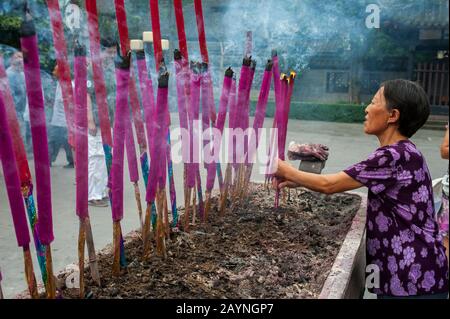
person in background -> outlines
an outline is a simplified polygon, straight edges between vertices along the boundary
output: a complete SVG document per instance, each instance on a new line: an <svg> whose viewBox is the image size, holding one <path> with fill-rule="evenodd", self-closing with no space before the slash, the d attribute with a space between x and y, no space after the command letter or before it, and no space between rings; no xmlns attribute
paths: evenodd
<svg viewBox="0 0 450 319"><path fill-rule="evenodd" d="M107 185L108 179L105 157L99 126L98 109L95 102L95 95L93 82L89 79L87 83L88 93L88 159L89 163L88 170L88 204L97 207L107 207L108 205Z"/></svg>
<svg viewBox="0 0 450 319"><path fill-rule="evenodd" d="M115 68L114 60L118 51L116 47L117 41L112 38L105 38L101 40L102 50L102 61L104 73L103 72L107 91L107 98L108 108L111 125L113 128L114 122L115 105L116 91Z"/></svg>
<svg viewBox="0 0 450 319"><path fill-rule="evenodd" d="M449 172L447 168L447 172L442 181L443 188L442 189L442 206L441 210L437 214L437 219L439 226L440 231L444 241L444 245L446 249L447 259L449 258ZM442 159L449 160L449 128L447 124L446 133L440 148L441 154ZM448 168L448 162L447 165Z"/></svg>
<svg viewBox="0 0 450 319"><path fill-rule="evenodd" d="M32 153L31 135L31 131L29 121L29 116L27 112L28 108L24 71L23 64L23 56L22 52L18 51L12 55L10 61L10 65L7 69L6 72L10 86L16 109L17 118L19 122L22 137L25 143L27 153Z"/></svg>
<svg viewBox="0 0 450 319"><path fill-rule="evenodd" d="M56 160L60 149L64 148L66 155L67 163L63 168L74 168L74 161L73 156L72 149L68 141L68 132L66 119L65 115L63 99L61 86L58 81L56 88L56 91L53 106L53 114L50 122L49 131L49 144L50 166ZM59 75L58 66L56 65L53 72L54 77L58 79Z"/></svg>
<svg viewBox="0 0 450 319"><path fill-rule="evenodd" d="M276 174L279 184L274 181L274 187L303 187L326 194L338 193L359 188L364 186L368 188L366 248L366 263L377 267L379 276L378 287L369 288L370 292L377 294L379 299L396 299L400 298L421 299L448 299L449 279L448 265L445 249L435 216L431 175L424 157L410 139L426 122L430 113L430 105L425 91L416 83L405 80L394 80L383 83L365 112L364 130L366 134L374 135L378 138L380 145L367 159L337 174L319 175L300 171L279 159Z"/></svg>

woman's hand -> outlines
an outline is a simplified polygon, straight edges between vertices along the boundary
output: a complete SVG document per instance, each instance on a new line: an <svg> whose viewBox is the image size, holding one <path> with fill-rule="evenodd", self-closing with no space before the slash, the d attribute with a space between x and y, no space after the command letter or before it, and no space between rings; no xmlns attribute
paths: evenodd
<svg viewBox="0 0 450 319"><path fill-rule="evenodd" d="M292 172L293 168L294 169L291 165L286 162L279 159L277 161L277 169L274 175L279 178L284 180L285 179L290 175L289 172Z"/></svg>
<svg viewBox="0 0 450 319"><path fill-rule="evenodd" d="M273 183L273 187L275 190L280 189L280 190L284 188L297 188L301 186L301 185L298 184L287 180L281 180L274 178L272 182Z"/></svg>
<svg viewBox="0 0 450 319"><path fill-rule="evenodd" d="M291 165L286 162L279 159L278 158L277 165L277 170L274 174L276 178L273 179L273 187L274 189L291 188L295 188L300 186L300 185L294 182L289 181L287 178L292 170L295 170Z"/></svg>

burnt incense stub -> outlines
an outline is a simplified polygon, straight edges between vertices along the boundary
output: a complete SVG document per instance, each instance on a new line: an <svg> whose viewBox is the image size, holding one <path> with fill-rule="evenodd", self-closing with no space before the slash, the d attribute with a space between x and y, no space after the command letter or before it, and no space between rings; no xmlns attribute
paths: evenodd
<svg viewBox="0 0 450 319"><path fill-rule="evenodd" d="M277 50L275 49L273 49L271 54L272 56L273 57L279 56L278 55Z"/></svg>
<svg viewBox="0 0 450 319"><path fill-rule="evenodd" d="M199 74L200 72L200 66L198 62L192 61L190 63L190 67L194 74Z"/></svg>
<svg viewBox="0 0 450 319"><path fill-rule="evenodd" d="M202 73L206 73L208 70L208 63L204 62L202 62L200 66L200 72Z"/></svg>
<svg viewBox="0 0 450 319"><path fill-rule="evenodd" d="M177 61L181 60L182 58L182 54L180 50L176 49L174 51L174 60Z"/></svg>
<svg viewBox="0 0 450 319"><path fill-rule="evenodd" d="M273 66L273 62L272 60L268 60L267 64L266 65L265 71L269 71L268 72L272 71Z"/></svg>
<svg viewBox="0 0 450 319"><path fill-rule="evenodd" d="M144 60L145 58L145 51L143 50L137 50L136 52L135 50L136 58L139 60Z"/></svg>
<svg viewBox="0 0 450 319"><path fill-rule="evenodd" d="M243 66L245 66L250 67L252 63L252 60L250 55L249 57L245 57L243 60Z"/></svg>
<svg viewBox="0 0 450 319"><path fill-rule="evenodd" d="M253 71L257 70L256 69L257 64L256 60L252 60L251 65L252 72Z"/></svg>
<svg viewBox="0 0 450 319"><path fill-rule="evenodd" d="M74 51L75 56L86 56L86 48L82 44L81 45L77 39L75 46Z"/></svg>
<svg viewBox="0 0 450 319"><path fill-rule="evenodd" d="M230 66L225 72L225 76L231 78L233 77L234 73L234 72Z"/></svg>
<svg viewBox="0 0 450 319"><path fill-rule="evenodd" d="M158 79L158 87L161 88L168 88L169 82L169 73L166 71L162 71L164 72L160 72Z"/></svg>
<svg viewBox="0 0 450 319"><path fill-rule="evenodd" d="M20 35L21 37L25 37L34 36L36 33L35 24L34 26L33 18L30 13L27 2L25 2L24 7L23 16L23 20L20 29Z"/></svg>
<svg viewBox="0 0 450 319"><path fill-rule="evenodd" d="M128 51L126 55L124 56L121 55L120 46L117 42L117 54L115 58L115 67L121 69L129 69L130 67L131 55L131 51Z"/></svg>

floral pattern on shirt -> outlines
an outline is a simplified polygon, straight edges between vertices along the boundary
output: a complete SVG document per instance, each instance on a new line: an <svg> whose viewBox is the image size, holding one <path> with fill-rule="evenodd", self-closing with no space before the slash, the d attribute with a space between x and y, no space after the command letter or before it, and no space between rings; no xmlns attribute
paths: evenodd
<svg viewBox="0 0 450 319"><path fill-rule="evenodd" d="M351 177L368 187L367 226L367 264L377 265L380 270L380 287L371 291L378 294L396 296L410 296L448 292L448 263L438 226L434 218L434 208L432 182L426 162L422 154L410 140L404 140L392 145L379 148L365 160L348 168L344 171Z"/></svg>

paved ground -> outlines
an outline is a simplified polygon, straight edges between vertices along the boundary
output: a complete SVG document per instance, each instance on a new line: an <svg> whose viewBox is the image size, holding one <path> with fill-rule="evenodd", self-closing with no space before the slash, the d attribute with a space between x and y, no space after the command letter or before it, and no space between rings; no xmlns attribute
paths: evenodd
<svg viewBox="0 0 450 319"><path fill-rule="evenodd" d="M362 125L319 122L310 122L291 120L289 124L288 141L324 143L329 146L331 154L326 167L324 173L337 172L358 161L365 159L378 145L376 138L364 135ZM75 206L74 169L63 169L66 159L62 150L56 164L52 169L52 187L55 241L53 245L53 253L54 267L56 272L77 259L77 249L78 221L74 212ZM24 277L22 253L17 247L6 195L4 179L0 177L0 266L3 272L4 279L2 285L6 296L10 297L26 288ZM440 159L439 148L444 132L421 130L413 140L426 157L433 178L441 177L449 163ZM98 250L111 242L112 234L111 212L109 208L90 208L90 213L96 247ZM125 217L123 221L124 233L137 228L139 224L132 185L128 182L125 188ZM182 165L174 165L174 173L177 183L178 206L183 203L182 182ZM37 277L40 277L36 259L34 261ZM259 181L263 179L262 175L255 174L254 179ZM177 123L179 119L174 115L171 123ZM143 183L141 183L141 191L144 195ZM266 121L266 125L270 126L272 121ZM32 171L35 170L31 161ZM129 177L126 170L125 177Z"/></svg>

